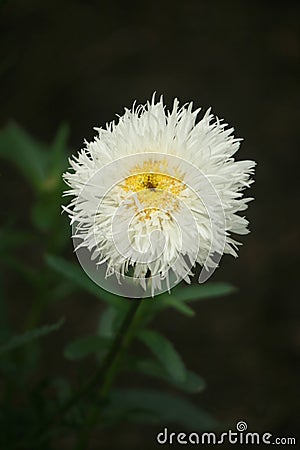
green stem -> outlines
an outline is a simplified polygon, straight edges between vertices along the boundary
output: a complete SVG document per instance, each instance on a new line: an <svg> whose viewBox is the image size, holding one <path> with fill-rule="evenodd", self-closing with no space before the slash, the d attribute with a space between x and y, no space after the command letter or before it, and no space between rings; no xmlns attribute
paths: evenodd
<svg viewBox="0 0 300 450"><path fill-rule="evenodd" d="M104 399L107 395L116 377L119 365L120 360L122 356L126 351L133 337L131 331L133 327L135 321L134 319L138 318L136 314L138 309L142 302L141 300L129 300L134 303L129 310L119 331L112 346L110 354L107 359L106 369L103 375L101 388L100 389L100 397Z"/></svg>
<svg viewBox="0 0 300 450"><path fill-rule="evenodd" d="M102 399L107 394L108 390L112 383L116 374L117 364L121 355L127 346L130 340L130 336L129 331L130 329L137 311L141 303L141 300L130 300L132 304L129 309L120 328L115 337L111 347L102 365L91 378L89 382L70 399L62 408L59 414L60 416L66 412L75 405L78 401L80 399L89 392L100 383L100 392Z"/></svg>
<svg viewBox="0 0 300 450"><path fill-rule="evenodd" d="M114 339L110 349L103 363L86 384L71 397L51 418L46 421L38 431L35 437L39 441L43 439L44 435L43 433L50 427L60 418L74 407L80 400L94 389L98 385L100 385L100 398L104 399L107 395L112 384L117 374L118 364L121 357L128 346L132 337L131 329L138 309L142 302L141 300L130 300L132 303ZM97 412L97 416L88 419L87 427L85 427L81 441L86 442L98 416L98 409Z"/></svg>
<svg viewBox="0 0 300 450"><path fill-rule="evenodd" d="M106 365L106 369L103 373L103 376L101 380L100 395L100 399L104 400L108 394L111 386L116 378L120 360L127 349L132 338L130 331L134 323L134 318L137 318L136 313L138 308L141 303L141 300L130 300L134 303L129 310L119 331L115 338L114 342L107 357ZM89 416L85 427L80 435L76 450L84 450L87 446L91 434L99 416L100 412L98 407L94 406Z"/></svg>

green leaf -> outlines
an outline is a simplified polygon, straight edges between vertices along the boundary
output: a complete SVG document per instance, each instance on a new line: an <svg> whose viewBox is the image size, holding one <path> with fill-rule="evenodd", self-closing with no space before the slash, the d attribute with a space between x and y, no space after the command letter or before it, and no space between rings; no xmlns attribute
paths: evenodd
<svg viewBox="0 0 300 450"><path fill-rule="evenodd" d="M177 382L184 382L187 376L185 367L183 362L180 356L175 349L172 343L163 336L157 332L152 330L141 330L137 336L151 351L156 357L162 365L166 370L169 375L173 377Z"/></svg>
<svg viewBox="0 0 300 450"><path fill-rule="evenodd" d="M109 304L117 308L126 308L128 304L124 300L106 291L100 287L89 278L79 264L72 263L65 260L61 258L50 255L46 255L45 259L48 265L57 272L64 277L68 279L72 282L79 287L104 301Z"/></svg>
<svg viewBox="0 0 300 450"><path fill-rule="evenodd" d="M46 176L48 157L47 151L45 151L45 146L30 137L25 131L15 124L10 124L0 132L0 157L7 159L16 166L17 166L35 190L39 190Z"/></svg>
<svg viewBox="0 0 300 450"><path fill-rule="evenodd" d="M217 296L222 288L224 294L227 293L232 292L234 288L230 284L220 283L220 286L215 286L209 290L202 291L202 286L194 286L189 286L186 288L175 288L171 294L167 293L161 294L151 299L145 300L143 306L143 318L146 325L156 314L165 309L172 308L184 315L190 317L195 316L195 313L191 307L184 302L190 300L196 300L198 295L199 299L202 297ZM190 288L192 292L189 292Z"/></svg>
<svg viewBox="0 0 300 450"><path fill-rule="evenodd" d="M170 294L166 294L160 299L158 299L158 302L161 302L162 308L163 309L167 307L170 307L187 316L191 317L195 315L195 312L187 305L180 299L176 298L174 295Z"/></svg>
<svg viewBox="0 0 300 450"><path fill-rule="evenodd" d="M195 301L210 298L218 297L231 294L237 290L233 285L229 283L219 282L213 283L208 283L200 285L195 285L175 288L173 291L173 295L179 299L179 301Z"/></svg>
<svg viewBox="0 0 300 450"><path fill-rule="evenodd" d="M186 372L186 378L183 382L175 381L165 369L162 365L151 359L139 359L134 362L133 368L146 375L156 378L161 379L169 383L186 392L193 393L198 393L204 390L206 386L205 380L193 372L188 370Z"/></svg>
<svg viewBox="0 0 300 450"><path fill-rule="evenodd" d="M98 330L99 335L103 337L113 337L114 333L114 324L116 320L118 313L116 309L109 306L106 309L101 315Z"/></svg>
<svg viewBox="0 0 300 450"><path fill-rule="evenodd" d="M42 327L33 329L24 333L20 335L15 336L10 340L0 346L0 354L10 351L14 350L27 344L28 343L33 341L39 338L47 335L57 330L61 327L64 322L64 319L61 320L54 324L50 325L46 325Z"/></svg>
<svg viewBox="0 0 300 450"><path fill-rule="evenodd" d="M163 425L172 424L178 425L193 431L206 431L214 429L218 424L211 416L210 414L202 410L187 399L177 395L169 394L159 390L151 389L120 389L112 391L110 398L110 402L107 406L105 412L107 420L117 420L128 419L134 421Z"/></svg>
<svg viewBox="0 0 300 450"><path fill-rule="evenodd" d="M12 123L0 132L0 157L4 158L14 164L22 173L34 189L39 192L56 193L62 189L63 182L61 176L67 165L66 145L69 133L69 128L67 124L62 124L58 130L53 143L50 147L39 142L34 139L18 125Z"/></svg>
<svg viewBox="0 0 300 450"><path fill-rule="evenodd" d="M61 210L61 203L63 202L62 193L65 186L62 177L63 173L67 167L68 161L66 147L67 141L69 134L69 126L66 124L62 124L59 128L53 142L48 151L49 155L49 163L47 169L47 178L45 178L41 187L42 194L40 200L41 203L45 204L45 209L51 207L52 203L52 210L56 209ZM40 206L41 212L43 208Z"/></svg>
<svg viewBox="0 0 300 450"><path fill-rule="evenodd" d="M108 348L111 342L110 338L105 338L95 335L89 336L78 339L72 342L67 345L64 351L64 355L67 359L74 360L81 359L93 353L98 353Z"/></svg>
<svg viewBox="0 0 300 450"><path fill-rule="evenodd" d="M144 326L152 320L159 312L169 308L172 308L184 315L190 317L195 315L194 311L186 304L171 294L161 294L150 299L145 299L141 308L141 318L140 323Z"/></svg>

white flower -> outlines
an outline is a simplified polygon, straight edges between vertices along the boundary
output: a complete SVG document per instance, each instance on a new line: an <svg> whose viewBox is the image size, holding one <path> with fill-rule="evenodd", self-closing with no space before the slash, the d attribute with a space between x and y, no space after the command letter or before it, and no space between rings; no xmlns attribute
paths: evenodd
<svg viewBox="0 0 300 450"><path fill-rule="evenodd" d="M134 278L145 290L150 289L152 293L168 289L183 279L189 281L193 266L198 262L203 268L201 282L208 278L225 252L237 257L237 243L230 234L247 234L248 221L237 213L246 209L249 198L243 198L243 190L253 182L250 178L255 166L254 161L235 161L234 156L241 142L232 135L233 129L226 129L227 125L207 111L199 122L195 123L200 109L193 112L191 103L180 108L177 98L170 113L166 111L162 98L156 103L153 95L152 102L127 110L117 123L111 122L105 129L97 128L98 136L70 160L71 170L63 176L70 188L65 194L75 196L67 209L74 228L74 238L81 240L76 249L88 248L96 265L106 265L105 277L115 274L121 284L130 268Z"/></svg>

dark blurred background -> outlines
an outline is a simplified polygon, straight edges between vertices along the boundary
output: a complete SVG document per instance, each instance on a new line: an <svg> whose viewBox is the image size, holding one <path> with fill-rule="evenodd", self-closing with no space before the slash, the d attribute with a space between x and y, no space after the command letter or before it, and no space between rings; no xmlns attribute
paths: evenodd
<svg viewBox="0 0 300 450"><path fill-rule="evenodd" d="M239 260L224 256L220 269L214 274L214 281L230 281L238 287L238 292L231 296L196 304L197 316L191 321L173 312L161 314L156 324L175 344L182 354L188 367L203 375L207 382L207 390L193 399L233 428L237 420L245 420L252 431L267 431L279 436L297 436L299 429L300 393L299 389L300 347L299 258L299 166L297 145L299 117L298 63L300 50L299 33L299 6L297 2L188 1L114 2L83 0L6 1L1 3L0 16L1 36L1 101L0 122L3 127L12 119L41 141L50 142L60 124L65 120L70 126L69 146L74 153L81 148L84 138L90 139L94 136L93 126L103 126L136 100L142 104L155 92L163 94L168 107L176 96L182 102L193 101L196 108L213 106L213 112L235 127L236 136L245 138L237 158L257 160L256 183L248 194L255 197L247 213L251 224L251 234L244 238ZM1 161L0 172L3 222L10 216L15 216L19 226L28 227L28 209L32 194L22 178L12 165ZM125 424L116 430L103 432L95 438L92 448L152 448L156 446L154 436L162 427ZM66 318L65 333L71 335L93 331L95 315L101 310L98 302L79 297L55 306ZM30 295L19 280L11 272L7 277L6 288L11 286L10 313L17 324L30 301ZM64 344L50 339L44 368L54 372L60 369L61 355L56 356L56 350ZM67 365L61 370L72 373L72 366ZM66 441L61 448L71 449L72 445ZM74 259L70 240L68 256Z"/></svg>

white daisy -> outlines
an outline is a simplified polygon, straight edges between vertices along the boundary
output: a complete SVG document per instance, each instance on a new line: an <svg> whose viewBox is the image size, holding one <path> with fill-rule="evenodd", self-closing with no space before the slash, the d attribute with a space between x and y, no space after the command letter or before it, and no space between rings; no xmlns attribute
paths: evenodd
<svg viewBox="0 0 300 450"><path fill-rule="evenodd" d="M237 213L246 210L249 198L243 198L243 190L253 182L250 178L255 166L254 161L235 161L233 156L241 144L232 134L233 130L207 110L202 119L195 123L200 110L192 111L192 103L179 107L179 101L175 99L172 111L166 111L162 98L156 103L153 95L152 101L143 106L134 106L115 122L107 124L106 129L96 128L98 134L92 142L85 142L86 147L70 160L71 170L63 176L70 189L64 194L75 196L67 208L73 227L77 253L80 261L87 273L99 284L110 290L117 292L113 285L106 285L104 279L114 274L119 283L127 282L131 289L121 294L133 297L142 295L133 291L133 284L127 281L134 279L136 285L142 286L145 296L165 291L183 279L188 281L196 262L202 266L200 282L205 281L215 269L224 252L236 256L238 243L230 234L247 234L248 221ZM105 268L105 275L91 274L92 266ZM84 250L84 257L78 254Z"/></svg>

